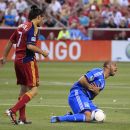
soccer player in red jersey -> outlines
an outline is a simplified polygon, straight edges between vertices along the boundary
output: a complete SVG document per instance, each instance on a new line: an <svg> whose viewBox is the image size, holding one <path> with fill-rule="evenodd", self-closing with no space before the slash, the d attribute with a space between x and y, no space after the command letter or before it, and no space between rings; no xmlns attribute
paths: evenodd
<svg viewBox="0 0 130 130"><path fill-rule="evenodd" d="M43 50L36 46L36 44L38 37L38 27L41 25L44 18L45 10L43 11L35 6L36 5L32 6L28 16L29 22L27 22L19 26L15 32L12 35L8 43L5 48L5 50L3 54L3 56L0 60L1 65L6 63L6 59L10 51L13 44L16 44L16 55L14 63L17 80L17 84L20 85L20 91L18 101L14 106L7 110L6 109L6 113L10 118L14 125L15 124L28 124L32 122L27 122L26 117L25 111L26 105L32 98L33 97L37 94L39 83L38 69L36 60L35 56L35 52L36 53L42 54L44 57L47 57L49 53L45 50ZM19 119L17 122L16 116L16 112L19 111Z"/></svg>

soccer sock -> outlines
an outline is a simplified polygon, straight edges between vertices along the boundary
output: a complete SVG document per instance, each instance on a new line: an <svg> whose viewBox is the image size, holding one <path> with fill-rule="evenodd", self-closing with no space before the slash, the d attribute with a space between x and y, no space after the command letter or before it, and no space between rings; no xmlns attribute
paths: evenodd
<svg viewBox="0 0 130 130"><path fill-rule="evenodd" d="M23 107L19 109L19 120L26 121L26 116L25 111L26 105L23 106Z"/></svg>
<svg viewBox="0 0 130 130"><path fill-rule="evenodd" d="M25 121L26 120L26 116L25 111L26 105L23 106L23 107L19 109L19 120ZM22 96L21 96L17 99L20 100L22 99Z"/></svg>
<svg viewBox="0 0 130 130"><path fill-rule="evenodd" d="M69 122L85 122L86 121L86 117L85 114L73 114L73 115L59 116L58 117L60 122L68 121Z"/></svg>
<svg viewBox="0 0 130 130"><path fill-rule="evenodd" d="M18 101L15 105L15 106L10 109L11 111L15 113L25 105L27 104L25 103L27 103L31 100L32 96L31 94L27 92L27 93L24 94L21 100Z"/></svg>

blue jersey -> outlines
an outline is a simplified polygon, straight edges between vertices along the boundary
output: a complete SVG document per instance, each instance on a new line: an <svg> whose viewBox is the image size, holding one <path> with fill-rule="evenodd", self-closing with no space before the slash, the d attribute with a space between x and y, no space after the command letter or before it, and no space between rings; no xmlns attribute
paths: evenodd
<svg viewBox="0 0 130 130"><path fill-rule="evenodd" d="M84 76L85 76L87 81L89 81L87 82L91 84L95 83L97 87L101 88L100 89L101 92L104 88L105 86L105 80L104 76L103 69L99 68L95 68L87 72ZM85 94L86 95L88 96L90 100L94 98L95 96L95 94L91 91L84 87L78 82L76 82L73 86L71 90L76 89L74 88L82 90Z"/></svg>

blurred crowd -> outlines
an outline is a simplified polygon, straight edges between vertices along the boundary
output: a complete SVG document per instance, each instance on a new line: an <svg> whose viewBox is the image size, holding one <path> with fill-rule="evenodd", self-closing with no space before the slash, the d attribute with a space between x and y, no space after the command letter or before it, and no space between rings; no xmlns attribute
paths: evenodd
<svg viewBox="0 0 130 130"><path fill-rule="evenodd" d="M45 7L47 8L47 12L46 14L47 16L44 22L43 27L57 27L68 28L74 31L69 31L71 37L75 38L78 34L79 39L89 39L88 37L84 37L87 35L87 28L130 28L130 0L0 0L0 26L9 26L13 27L17 26L22 23L26 22L29 10L30 4L29 2L34 3L35 3L41 8ZM72 33L77 30L77 34Z"/></svg>
<svg viewBox="0 0 130 130"><path fill-rule="evenodd" d="M0 26L9 26L13 27L14 26L18 26L18 25L27 21L28 11L28 7L29 7L27 2L24 0L0 0Z"/></svg>

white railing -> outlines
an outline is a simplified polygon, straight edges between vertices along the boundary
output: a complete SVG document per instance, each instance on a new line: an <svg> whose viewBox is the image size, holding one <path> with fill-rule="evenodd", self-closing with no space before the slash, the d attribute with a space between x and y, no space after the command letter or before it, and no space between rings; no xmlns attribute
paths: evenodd
<svg viewBox="0 0 130 130"><path fill-rule="evenodd" d="M99 33L106 31L110 31L119 32L121 31L130 32L130 28L89 28L88 31L88 36L92 39L93 39L93 35L94 31L99 31ZM64 29L61 27L50 27L52 28L44 27L39 27L40 30L49 30L47 31L51 30L49 31L53 30L57 30L55 31L60 30ZM1 32L2 29L6 30L10 30L8 29L13 30L17 29L17 27L9 27L5 26L7 27L3 26L3 28L1 25L0 30ZM68 27L67 29L69 29Z"/></svg>

